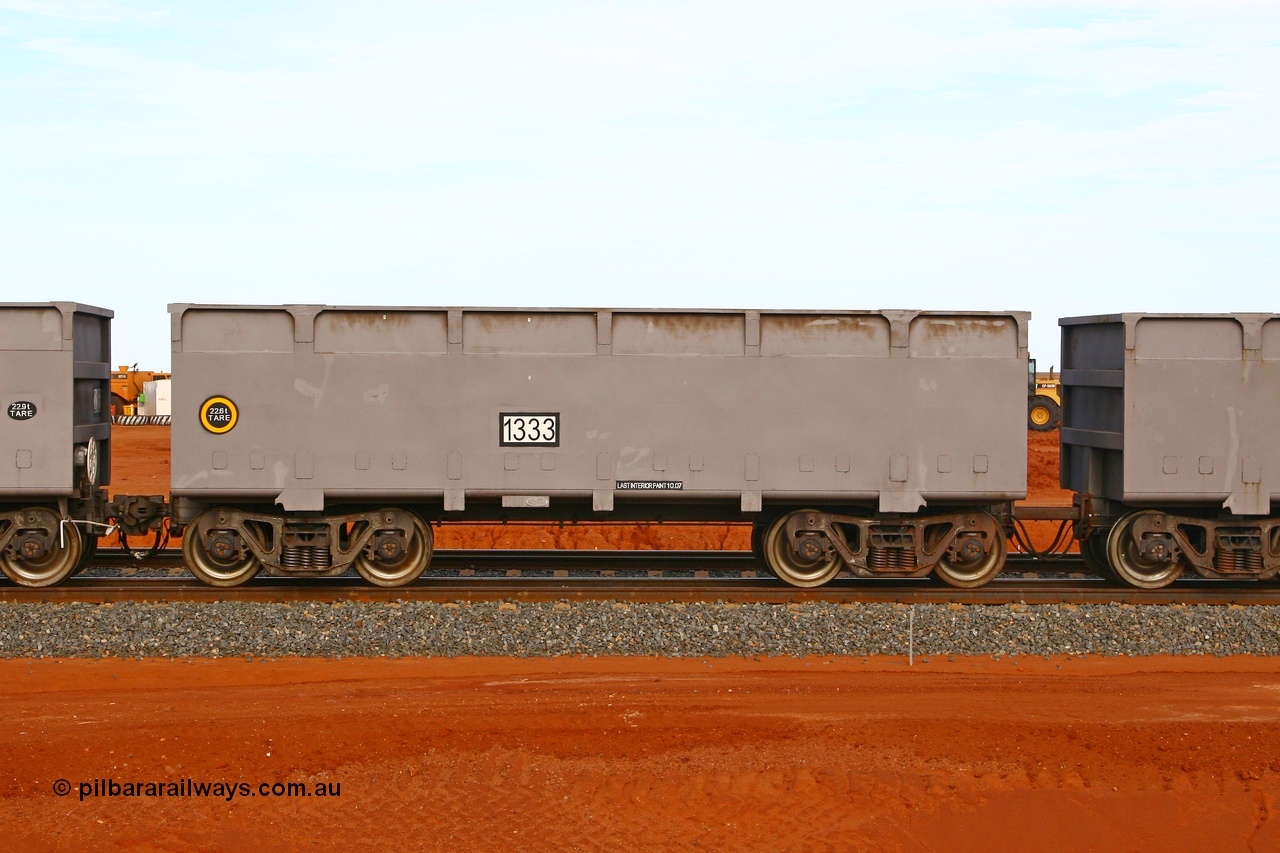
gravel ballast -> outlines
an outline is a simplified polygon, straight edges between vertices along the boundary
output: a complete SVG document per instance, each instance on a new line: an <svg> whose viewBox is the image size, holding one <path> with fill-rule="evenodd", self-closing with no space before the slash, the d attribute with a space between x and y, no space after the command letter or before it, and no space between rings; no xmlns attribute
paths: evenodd
<svg viewBox="0 0 1280 853"><path fill-rule="evenodd" d="M997 655L1095 654L1100 655L1280 655L1280 608L1263 606L1067 605L968 606L933 604L637 604L610 602L354 603L218 603L0 604L0 657L373 656L512 656L517 657L635 655L680 657L916 654Z"/></svg>

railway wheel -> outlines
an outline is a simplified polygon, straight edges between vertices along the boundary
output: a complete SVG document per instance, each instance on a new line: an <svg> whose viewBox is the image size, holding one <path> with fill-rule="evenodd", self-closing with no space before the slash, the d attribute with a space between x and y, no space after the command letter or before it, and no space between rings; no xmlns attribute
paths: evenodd
<svg viewBox="0 0 1280 853"><path fill-rule="evenodd" d="M1185 564L1182 559L1159 560L1150 558L1142 554L1139 543L1132 534L1138 522L1163 515L1154 511L1138 511L1125 516L1113 527L1107 539L1107 556L1111 570L1123 581L1134 587L1145 589L1158 589L1169 585L1182 574Z"/></svg>
<svg viewBox="0 0 1280 853"><path fill-rule="evenodd" d="M84 539L73 524L62 525L59 515L49 508L35 507L20 511L21 520L8 548L0 556L0 568L9 579L18 584L29 587L45 587L55 585L75 573L84 550Z"/></svg>
<svg viewBox="0 0 1280 853"><path fill-rule="evenodd" d="M187 567L196 578L211 586L224 588L238 586L250 580L260 571L262 564L252 552L239 546L239 535L233 528L219 528L219 517L223 511L218 509L210 509L198 516L195 523L189 526L183 535L182 550Z"/></svg>
<svg viewBox="0 0 1280 853"><path fill-rule="evenodd" d="M769 529L770 524L766 522L757 522L752 525L751 540L751 551L757 563L762 566L768 568L768 563L765 555L764 544L765 537Z"/></svg>
<svg viewBox="0 0 1280 853"><path fill-rule="evenodd" d="M1061 413L1060 405L1048 396L1042 395L1034 395L1028 399L1028 428L1034 431L1051 431L1060 427Z"/></svg>
<svg viewBox="0 0 1280 853"><path fill-rule="evenodd" d="M1103 533L1092 533L1080 541L1080 551L1082 559L1086 567L1095 574L1105 577L1113 576L1114 572L1110 568L1107 555L1107 535Z"/></svg>
<svg viewBox="0 0 1280 853"><path fill-rule="evenodd" d="M373 557L361 552L354 560L355 569L369 583L382 587L397 587L410 583L418 578L428 566L433 550L433 536L429 526L418 515L394 510L382 510L392 519L396 514L408 516L412 521L412 528L402 545L397 538L387 537L386 544L379 545L379 533L374 532Z"/></svg>
<svg viewBox="0 0 1280 853"><path fill-rule="evenodd" d="M96 554L98 547L98 537L95 529L89 528L82 536L84 544L81 555L71 575L78 575L86 569Z"/></svg>
<svg viewBox="0 0 1280 853"><path fill-rule="evenodd" d="M1006 538L1003 531L993 518L987 515L986 536L960 534L953 545L941 558L934 569L935 575L949 585L957 588L968 589L983 586L1001 572L1006 562Z"/></svg>
<svg viewBox="0 0 1280 853"><path fill-rule="evenodd" d="M827 583L837 575L843 566L841 558L836 554L826 556L823 552L810 559L798 554L786 534L787 523L792 517L817 512L813 510L802 510L777 518L765 531L761 541L761 548L766 566L779 579L792 586L802 588L813 588ZM829 528L831 535L838 535L835 531Z"/></svg>

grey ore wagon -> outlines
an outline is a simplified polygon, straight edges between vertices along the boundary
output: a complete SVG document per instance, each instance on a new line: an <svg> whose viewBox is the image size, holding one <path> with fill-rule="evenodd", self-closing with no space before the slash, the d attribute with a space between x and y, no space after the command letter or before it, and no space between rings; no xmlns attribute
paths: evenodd
<svg viewBox="0 0 1280 853"><path fill-rule="evenodd" d="M90 556L98 537L91 524L103 518L104 485L110 482L110 430L109 391L111 310L68 302L0 303L0 567L13 582L28 586L50 586L73 574Z"/></svg>
<svg viewBox="0 0 1280 853"><path fill-rule="evenodd" d="M1078 530L1083 554L1094 570L1109 569L1134 587L1157 588L1171 583L1188 568L1210 578L1271 578L1280 570L1280 521L1273 516L1273 503L1280 479L1280 316L1269 314L1123 314L1061 319L1063 411L1061 484L1079 494L1082 521Z"/></svg>
<svg viewBox="0 0 1280 853"><path fill-rule="evenodd" d="M431 523L453 520L536 521L729 520L754 522L756 553L778 577L795 586L819 586L844 568L859 576L919 576L934 572L956 586L978 586L1000 571L1011 502L1026 495L1026 312L504 309L207 305L171 304L173 353L172 497L190 568L207 583L231 587L264 568L275 574L336 575L353 565L371 583L388 586L410 582L426 568L432 549Z"/></svg>

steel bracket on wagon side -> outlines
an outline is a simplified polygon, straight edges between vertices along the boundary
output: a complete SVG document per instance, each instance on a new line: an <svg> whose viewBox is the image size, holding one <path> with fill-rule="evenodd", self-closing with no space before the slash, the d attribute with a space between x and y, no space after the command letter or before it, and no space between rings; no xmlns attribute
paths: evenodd
<svg viewBox="0 0 1280 853"><path fill-rule="evenodd" d="M982 555L973 553L975 549L986 550L1001 539L999 523L984 510L967 511L887 520L813 511L793 513L787 521L785 535L803 559L816 559L822 551L834 551L853 574L863 577L922 577L931 573L949 555L971 560Z"/></svg>

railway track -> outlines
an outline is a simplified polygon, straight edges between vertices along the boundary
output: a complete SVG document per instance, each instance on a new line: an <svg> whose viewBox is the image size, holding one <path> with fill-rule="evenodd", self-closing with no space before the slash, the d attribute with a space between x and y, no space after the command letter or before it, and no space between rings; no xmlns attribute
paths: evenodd
<svg viewBox="0 0 1280 853"><path fill-rule="evenodd" d="M748 551L669 551L622 550L614 551L508 550L491 549L487 550L439 550L434 553L429 571L434 574L473 571L572 571L615 572L622 571L697 572L701 571L766 573ZM97 551L87 569L181 569L184 565L181 550L171 548L157 552L105 549ZM1079 556L1072 554L1052 559L1041 559L1017 553L1009 555L1007 572L1083 571Z"/></svg>
<svg viewBox="0 0 1280 853"><path fill-rule="evenodd" d="M751 554L744 551L594 551L492 550L438 550L433 554L429 571L433 573L484 570L544 571L569 570L608 571L745 571L759 568ZM184 563L180 549L167 549L155 554L144 551L130 552L119 549L98 551L88 568L145 569L183 568Z"/></svg>
<svg viewBox="0 0 1280 853"><path fill-rule="evenodd" d="M408 586L391 589L372 587L354 575L328 578L258 578L231 591L208 587L188 576L141 576L124 574L131 567L180 569L181 554L170 550L141 561L124 552L102 552L91 566L122 568L122 573L109 577L79 576L57 587L36 589L0 584L0 601L108 603L130 601L176 602L251 601L261 602L496 601L570 601L787 603L820 602L848 603L871 602L986 604L1280 604L1280 584L1209 581L1189 577L1161 590L1136 590L1112 580L1087 575L1077 556L1048 561L1021 556L1011 558L1008 572L978 590L958 590L933 579L881 579L839 578L824 587L809 590L792 588L764 575L748 552L615 552L443 551L435 557L432 574Z"/></svg>

